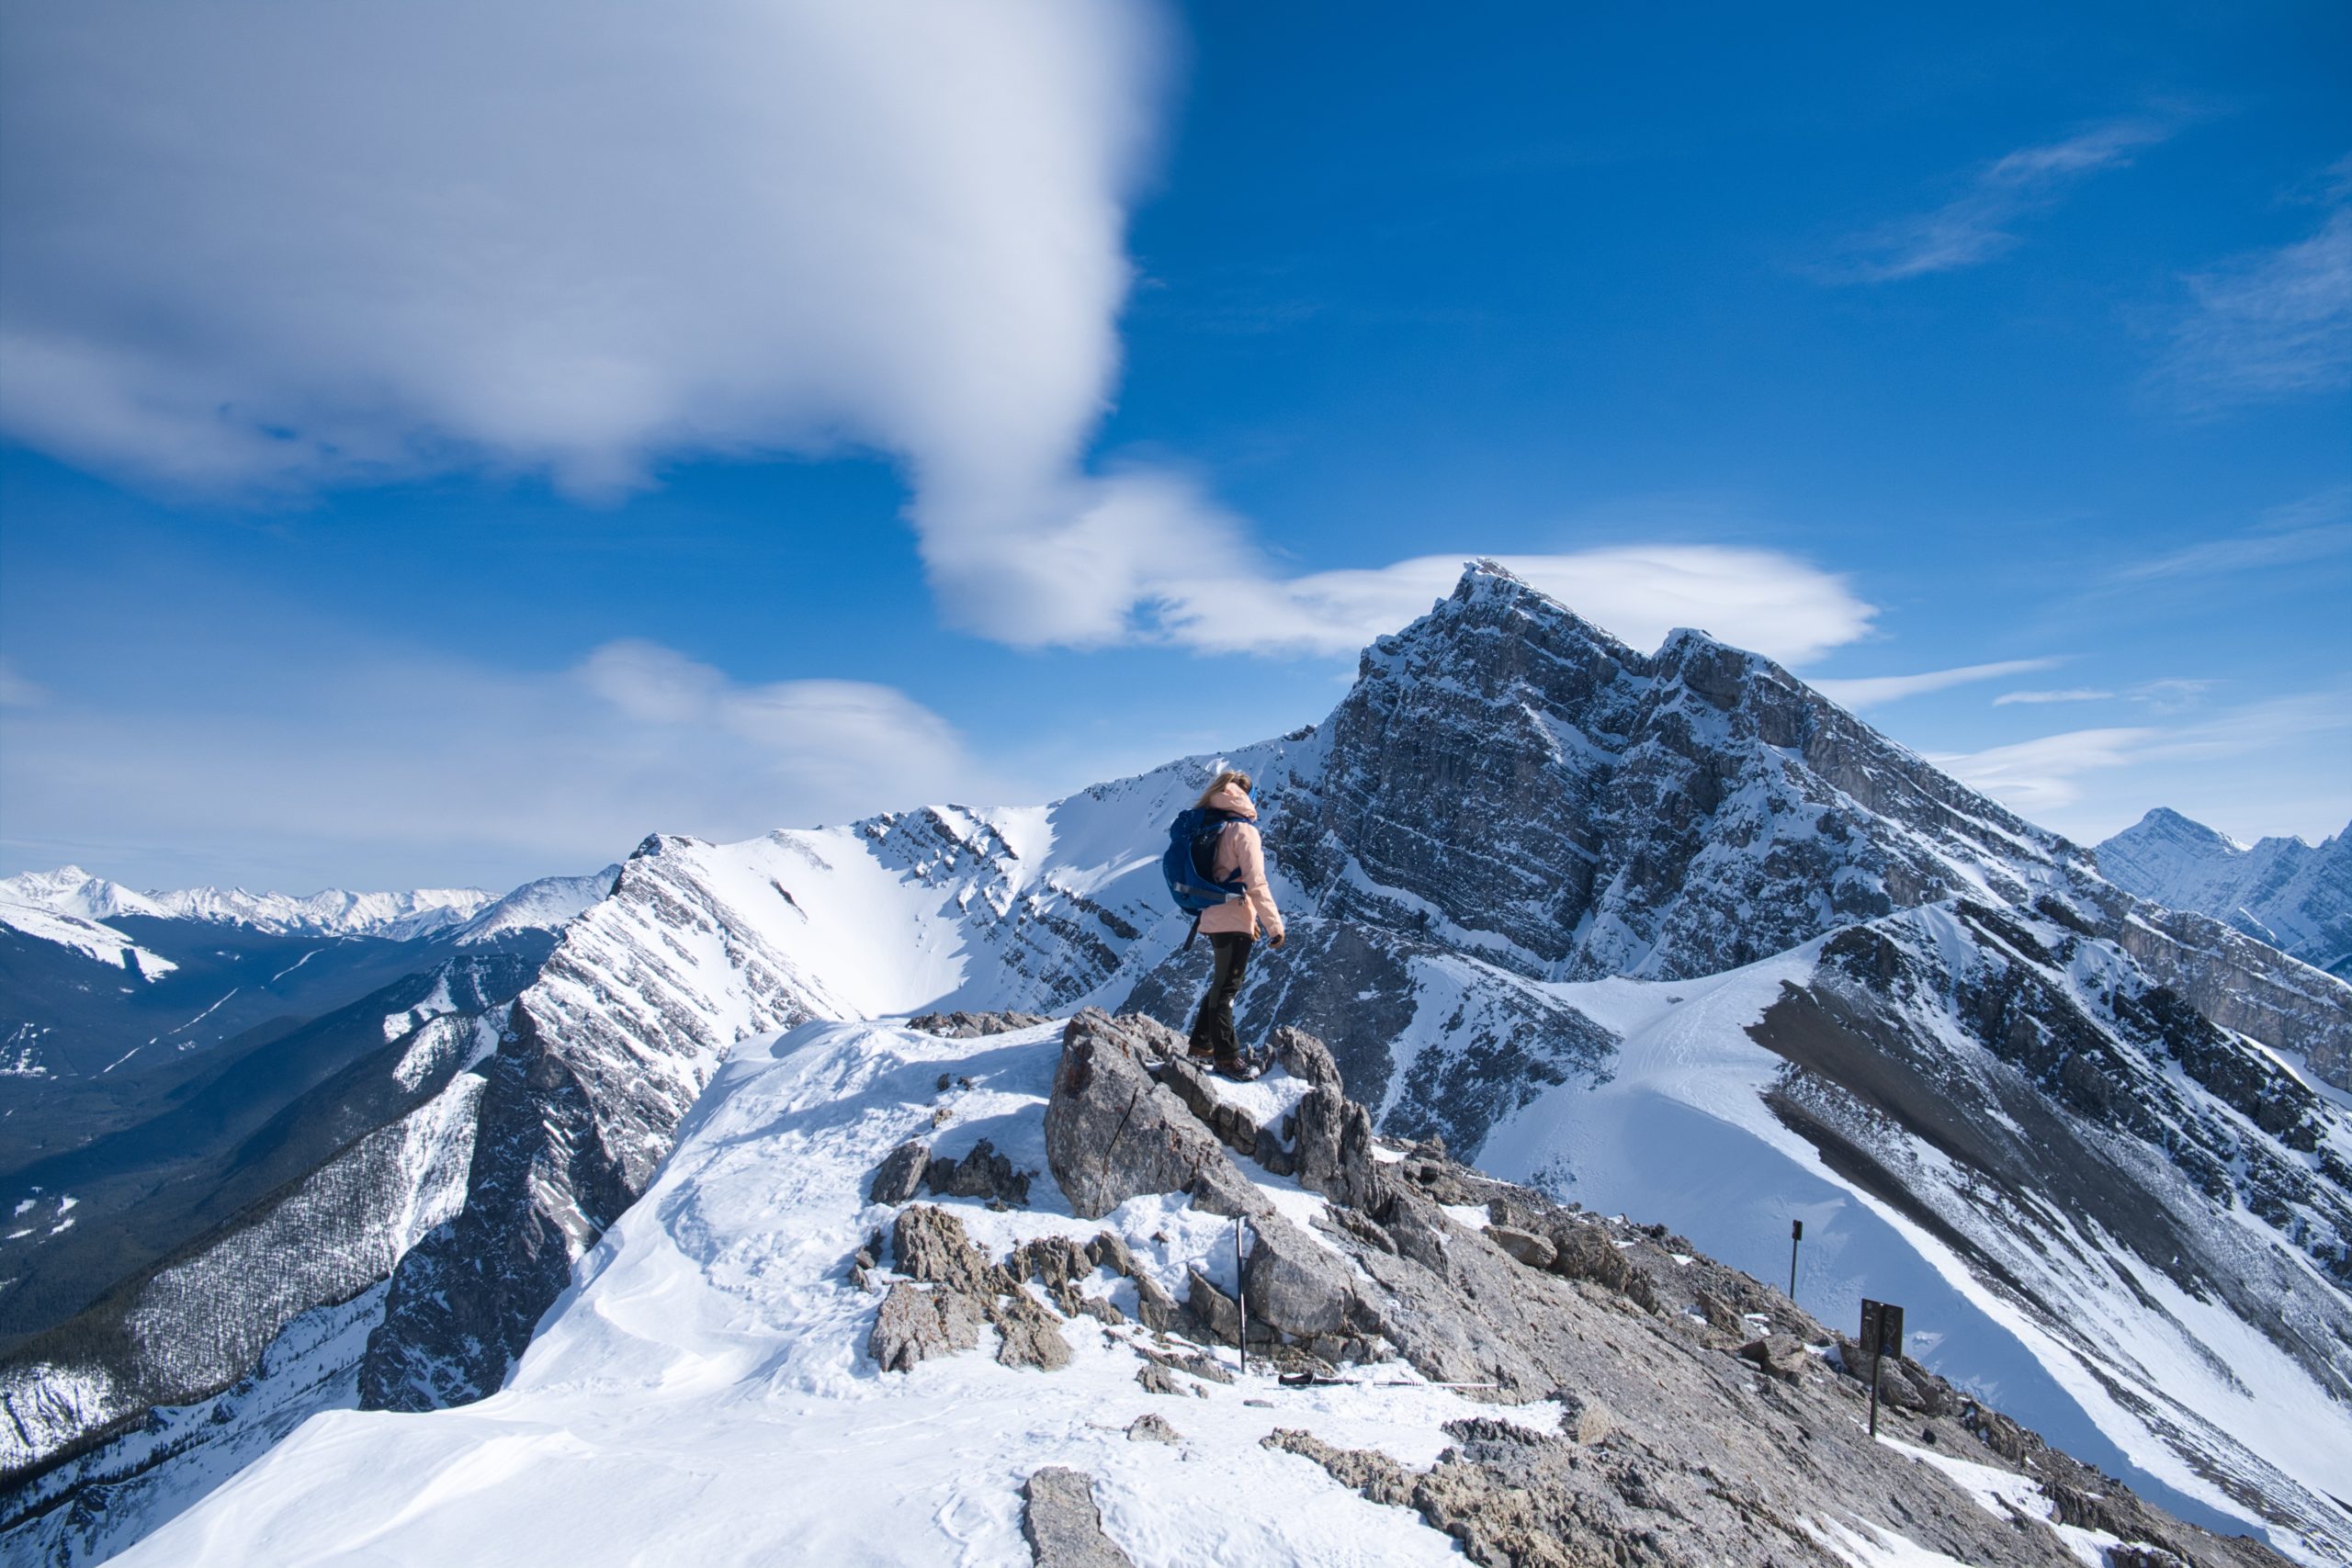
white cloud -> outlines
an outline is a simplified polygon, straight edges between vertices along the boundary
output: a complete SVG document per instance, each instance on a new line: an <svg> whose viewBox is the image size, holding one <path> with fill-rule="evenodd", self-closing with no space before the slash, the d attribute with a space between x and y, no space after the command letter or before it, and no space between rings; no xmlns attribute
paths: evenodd
<svg viewBox="0 0 2352 1568"><path fill-rule="evenodd" d="M2095 172L2128 165L2139 150L2168 140L2176 127L2161 119L2132 117L2098 125L2061 141L2017 150L1975 171L1961 196L1935 210L1879 227L1850 241L1840 258L1822 271L1831 281L1877 283L1976 265L2007 252L2018 242L2011 226L2021 218L2054 204L2070 187Z"/></svg>
<svg viewBox="0 0 2352 1568"><path fill-rule="evenodd" d="M2052 657L2000 661L1899 676L1814 679L1808 682L1817 691L1853 712L1857 712L1910 696L1927 694L1994 678L2047 669L2061 661Z"/></svg>
<svg viewBox="0 0 2352 1568"><path fill-rule="evenodd" d="M671 458L874 447L903 457L916 489L912 512L943 601L980 629L1018 641L1084 640L1102 611L1123 615L1137 566L1116 511L1130 486L1077 471L1116 375L1126 202L1156 123L1162 29L1156 9L1071 0L876 0L859 5L716 0L691 18L620 0L288 6L249 0L159 9L125 0L9 9L0 64L0 180L10 213L9 262L0 299L0 430L72 461L165 488L299 490L465 468L544 473L579 495L634 488ZM1063 558L1079 545L1097 554L1077 572Z"/></svg>
<svg viewBox="0 0 2352 1568"><path fill-rule="evenodd" d="M1876 611L1854 595L1844 579L1780 552L1712 546L1651 546L1498 558L1501 566L1636 648L1654 649L1675 626L1697 626L1727 642L1797 665L1865 635ZM1204 650L1347 653L1420 615L1453 589L1465 565L1460 556L1432 554L1377 569L1323 571L1288 579L1242 575L1173 580L1161 587L1159 634Z"/></svg>
<svg viewBox="0 0 2352 1568"><path fill-rule="evenodd" d="M2195 303L2175 328L2168 352L2154 374L2157 386L2190 411L2205 412L2352 386L2352 206L2337 206L2312 235L2280 248L2245 255L2188 281Z"/></svg>
<svg viewBox="0 0 2352 1568"><path fill-rule="evenodd" d="M2030 819L2080 799L2079 775L2088 772L2130 766L2161 732L2144 728L2116 728L2078 730L1969 753L1932 756L1928 759L1967 784L1991 795Z"/></svg>
<svg viewBox="0 0 2352 1568"><path fill-rule="evenodd" d="M2341 690L2286 694L2215 714L2199 722L2173 727L2089 728L1964 753L1929 754L1930 761L2027 817L2089 840L2123 827L2155 804L2199 809L2200 820L2230 819L2256 832L2332 830L2352 804L2342 765L2344 731L2352 726L2352 707ZM2298 812L2302 819L2286 826L2278 812ZM2211 804L2217 796L2231 803L2219 811Z"/></svg>
<svg viewBox="0 0 2352 1568"><path fill-rule="evenodd" d="M970 755L948 723L894 688L857 682L796 681L750 685L653 642L608 643L571 670L531 673L415 655L316 660L298 671L276 670L266 703L242 709L171 705L95 707L59 701L9 715L6 815L15 833L38 823L41 841L11 840L11 858L26 863L81 857L171 866L183 878L267 881L286 886L413 880L425 866L492 882L605 864L656 829L724 840L944 799L994 800L1013 792Z"/></svg>
<svg viewBox="0 0 2352 1568"><path fill-rule="evenodd" d="M2090 688L2075 688L2058 690L2022 690L2005 693L1995 698L1994 706L2060 704L2111 699L2118 695L2114 692Z"/></svg>
<svg viewBox="0 0 2352 1568"><path fill-rule="evenodd" d="M2267 511L2256 527L2222 538L2208 540L2121 566L2113 572L2110 588L2140 585L2161 580L2188 578L2202 580L2223 574L2304 565L2352 554L2352 486L2335 486Z"/></svg>
<svg viewBox="0 0 2352 1568"><path fill-rule="evenodd" d="M47 696L44 688L23 675L8 659L0 656L0 708L30 707L40 705Z"/></svg>

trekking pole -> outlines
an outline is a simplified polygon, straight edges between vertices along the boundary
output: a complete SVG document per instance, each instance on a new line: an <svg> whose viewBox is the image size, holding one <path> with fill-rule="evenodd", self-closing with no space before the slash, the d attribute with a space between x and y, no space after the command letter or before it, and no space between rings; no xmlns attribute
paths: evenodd
<svg viewBox="0 0 2352 1568"><path fill-rule="evenodd" d="M1243 1221L1238 1214L1235 1218L1234 1242L1237 1270L1236 1300L1238 1322L1238 1341L1241 1374L1247 1375L1247 1326L1246 1285L1243 1269L1242 1231Z"/></svg>
<svg viewBox="0 0 2352 1568"><path fill-rule="evenodd" d="M1798 1247L1803 1236L1803 1223L1800 1218L1792 1221L1792 1248L1788 1295L1793 1304L1796 1299L1798 1256Z"/></svg>

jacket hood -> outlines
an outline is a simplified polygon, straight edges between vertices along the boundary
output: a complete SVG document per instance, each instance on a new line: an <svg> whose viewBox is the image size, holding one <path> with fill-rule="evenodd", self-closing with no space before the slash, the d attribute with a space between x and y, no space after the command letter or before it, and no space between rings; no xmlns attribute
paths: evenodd
<svg viewBox="0 0 2352 1568"><path fill-rule="evenodd" d="M1256 808L1247 794L1235 784L1227 783L1206 799L1204 805L1207 809L1227 811L1253 821L1257 816Z"/></svg>

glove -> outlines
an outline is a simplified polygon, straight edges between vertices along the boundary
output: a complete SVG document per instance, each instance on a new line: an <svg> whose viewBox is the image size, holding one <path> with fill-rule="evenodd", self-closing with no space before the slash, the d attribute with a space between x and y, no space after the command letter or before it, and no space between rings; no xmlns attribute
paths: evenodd
<svg viewBox="0 0 2352 1568"><path fill-rule="evenodd" d="M1269 944L1271 949L1279 950L1284 946L1286 939L1286 933L1278 931L1270 938Z"/></svg>

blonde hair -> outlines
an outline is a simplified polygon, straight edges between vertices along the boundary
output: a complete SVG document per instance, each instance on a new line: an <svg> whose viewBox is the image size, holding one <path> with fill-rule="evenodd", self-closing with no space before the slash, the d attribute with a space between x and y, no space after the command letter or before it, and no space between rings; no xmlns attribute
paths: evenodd
<svg viewBox="0 0 2352 1568"><path fill-rule="evenodd" d="M1237 770L1227 769L1218 773L1195 803L1196 808L1207 808L1213 796L1229 784L1236 785L1245 795L1251 789L1253 781L1249 773Z"/></svg>

